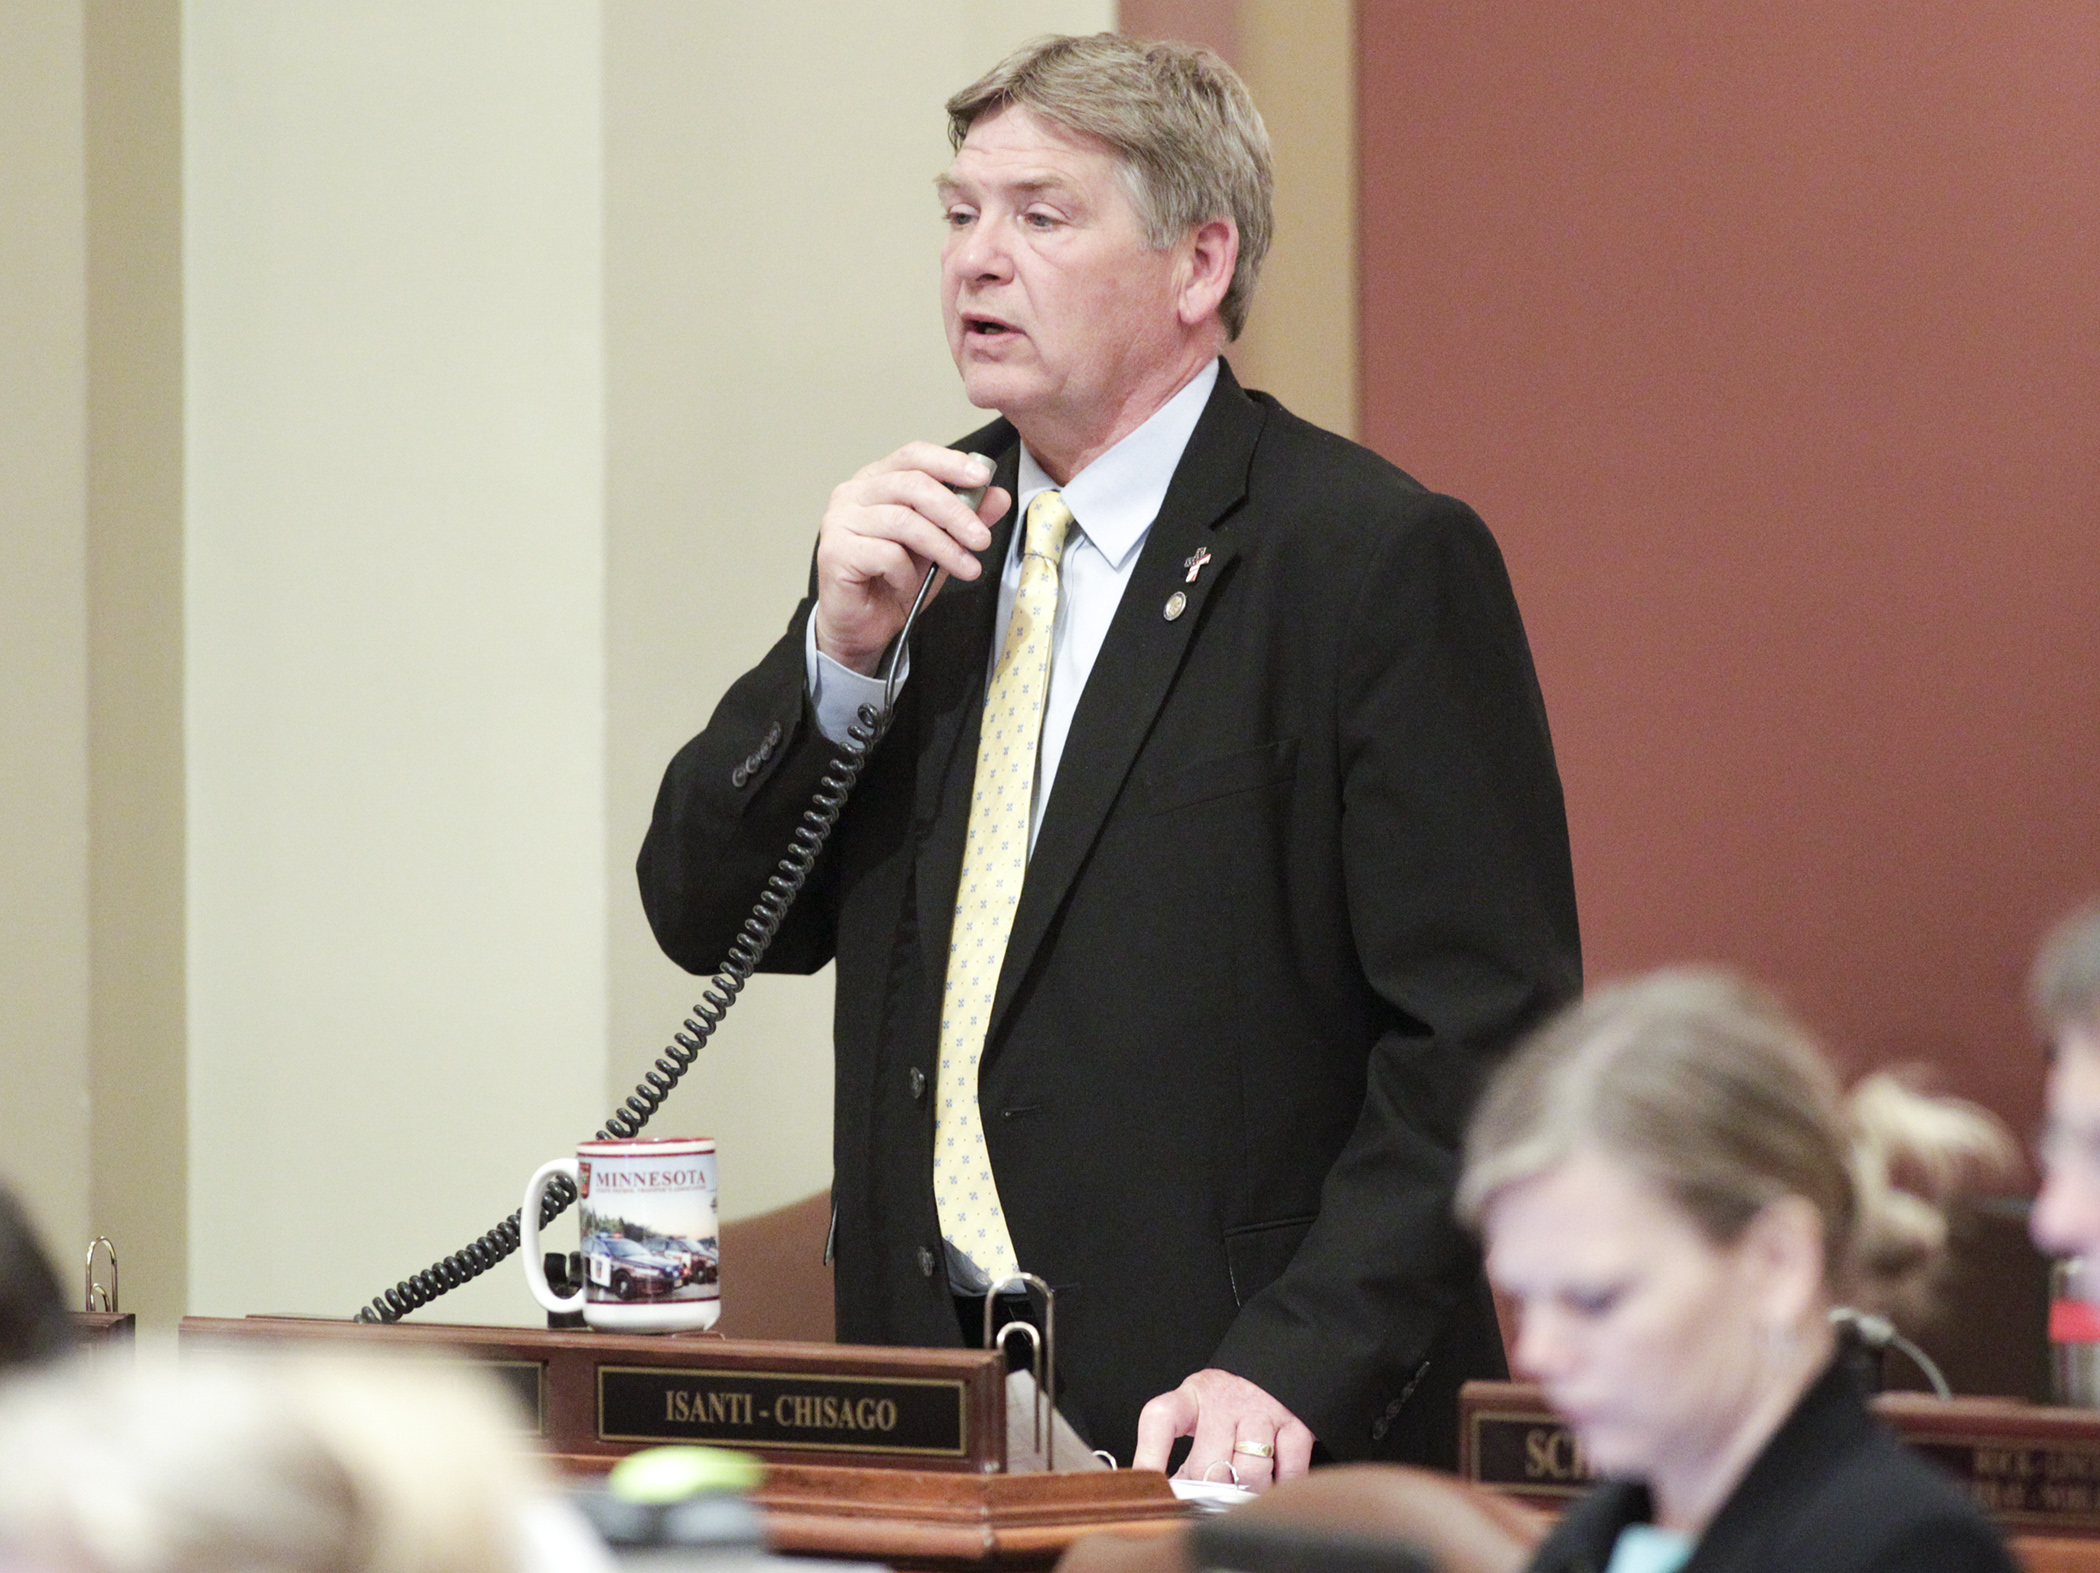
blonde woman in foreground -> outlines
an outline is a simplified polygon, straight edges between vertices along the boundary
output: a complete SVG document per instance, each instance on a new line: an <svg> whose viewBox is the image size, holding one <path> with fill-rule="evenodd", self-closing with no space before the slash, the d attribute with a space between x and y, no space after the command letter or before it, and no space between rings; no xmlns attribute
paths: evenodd
<svg viewBox="0 0 2100 1573"><path fill-rule="evenodd" d="M1965 1182L2012 1163L2012 1143L1990 1117L1967 1105L1921 1097L1885 1076L1869 1077L1847 1098L1807 1033L1769 996L1723 973L1667 971L1598 992L1547 1025L1495 1079L1478 1109L1467 1144L1459 1207L1485 1237L1490 1278L1519 1308L1515 1365L1543 1385L1604 1482L1574 1505L1531 1562L1533 1573L1705 1573L1757 1569L1826 1573L1908 1570L2009 1573L2013 1566L1995 1528L1949 1482L1874 1420L1840 1362L1830 1314L1836 1304L1880 1312L1917 1296L1945 1241L1941 1203Z"/></svg>
<svg viewBox="0 0 2100 1573"><path fill-rule="evenodd" d="M143 1349L134 1362L73 1360L0 1384L0 1569L7 1573L612 1573L612 1558L547 1474L506 1401L478 1372L429 1360L228 1351L171 1359Z"/></svg>

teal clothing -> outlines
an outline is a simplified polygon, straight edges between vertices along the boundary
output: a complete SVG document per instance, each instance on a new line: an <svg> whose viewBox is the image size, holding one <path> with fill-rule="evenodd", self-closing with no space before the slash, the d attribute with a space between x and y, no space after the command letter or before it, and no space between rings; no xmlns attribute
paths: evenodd
<svg viewBox="0 0 2100 1573"><path fill-rule="evenodd" d="M1662 1529L1650 1524L1638 1523L1628 1525L1621 1530L1605 1573L1678 1573L1692 1554L1695 1544L1693 1538L1680 1532Z"/></svg>

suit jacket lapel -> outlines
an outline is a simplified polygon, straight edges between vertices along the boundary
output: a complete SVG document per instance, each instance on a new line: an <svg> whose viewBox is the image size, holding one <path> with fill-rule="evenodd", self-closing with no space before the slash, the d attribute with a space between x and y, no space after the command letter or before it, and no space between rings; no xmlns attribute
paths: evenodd
<svg viewBox="0 0 2100 1573"><path fill-rule="evenodd" d="M1683 1573L1752 1573L1768 1567L1797 1565L1796 1555L1787 1555L1785 1539L1795 1510L1815 1492L1816 1483L1837 1466L1846 1452L1871 1444L1875 1428L1844 1360L1839 1357L1813 1383L1756 1458L1700 1538Z"/></svg>
<svg viewBox="0 0 2100 1573"><path fill-rule="evenodd" d="M987 1031L988 1054L1016 992L1074 878L1096 840L1202 620L1204 604L1239 548L1230 531L1216 528L1245 495L1248 469L1266 414L1242 393L1227 367L1223 367L1150 531L1077 707L1024 883ZM1190 581L1187 559L1207 548L1211 558ZM1184 596L1183 608L1170 620L1163 609L1175 593Z"/></svg>

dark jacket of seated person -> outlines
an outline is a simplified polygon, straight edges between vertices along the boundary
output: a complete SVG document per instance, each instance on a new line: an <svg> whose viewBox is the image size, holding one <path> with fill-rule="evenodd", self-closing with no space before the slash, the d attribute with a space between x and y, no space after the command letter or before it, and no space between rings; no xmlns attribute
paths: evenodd
<svg viewBox="0 0 2100 1573"><path fill-rule="evenodd" d="M0 1371L54 1360L71 1352L74 1340L59 1281L19 1201L0 1186Z"/></svg>
<svg viewBox="0 0 2100 1573"><path fill-rule="evenodd" d="M1749 1573L1753 1570L1785 1570L1790 1573L2012 1573L2014 1566L1995 1529L1940 1471L1910 1450L1868 1412L1843 1362L1838 1362L1808 1391L1702 1534L1681 1573ZM1623 1529L1650 1521L1651 1506L1646 1486L1636 1481L1606 1481L1572 1507L1530 1563L1531 1573L1604 1573Z"/></svg>

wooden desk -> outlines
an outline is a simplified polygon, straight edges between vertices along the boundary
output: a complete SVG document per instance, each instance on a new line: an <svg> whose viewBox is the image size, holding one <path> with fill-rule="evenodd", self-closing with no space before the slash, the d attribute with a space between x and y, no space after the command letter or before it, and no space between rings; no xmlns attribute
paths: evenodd
<svg viewBox="0 0 2100 1573"><path fill-rule="evenodd" d="M1035 1569L1051 1567L1074 1540L1094 1532L1152 1535L1186 1521L1187 1514L1162 1475L1148 1470L1065 1474L983 1475L789 1465L771 1467L755 1499L766 1515L768 1538L775 1549L787 1553L879 1561L913 1569Z"/></svg>
<svg viewBox="0 0 2100 1573"><path fill-rule="evenodd" d="M1158 1472L1006 1473L1004 1363L983 1351L923 1350L408 1323L384 1326L326 1319L253 1317L242 1319L189 1318L181 1325L184 1342L276 1343L443 1356L481 1365L517 1392L534 1435L554 1465L575 1476L602 1473L629 1453L679 1436L627 1437L607 1421L606 1377L639 1368L660 1376L685 1366L696 1379L771 1378L786 1382L872 1383L902 1380L956 1390L949 1414L955 1445L936 1458L918 1458L907 1448L847 1450L853 1439L733 1443L766 1459L768 1476L753 1497L766 1515L770 1542L783 1552L886 1562L925 1570L1047 1569L1077 1537L1095 1530L1145 1534L1186 1520L1187 1511Z"/></svg>
<svg viewBox="0 0 2100 1573"><path fill-rule="evenodd" d="M99 1353L111 1350L128 1351L136 1340L136 1317L130 1313L104 1312L71 1312L70 1316L77 1345L83 1352Z"/></svg>
<svg viewBox="0 0 2100 1573"><path fill-rule="evenodd" d="M2100 1540L2089 1538L2067 1538L2030 1535L2011 1536L2010 1543L2015 1556L2027 1573L2100 1573Z"/></svg>

